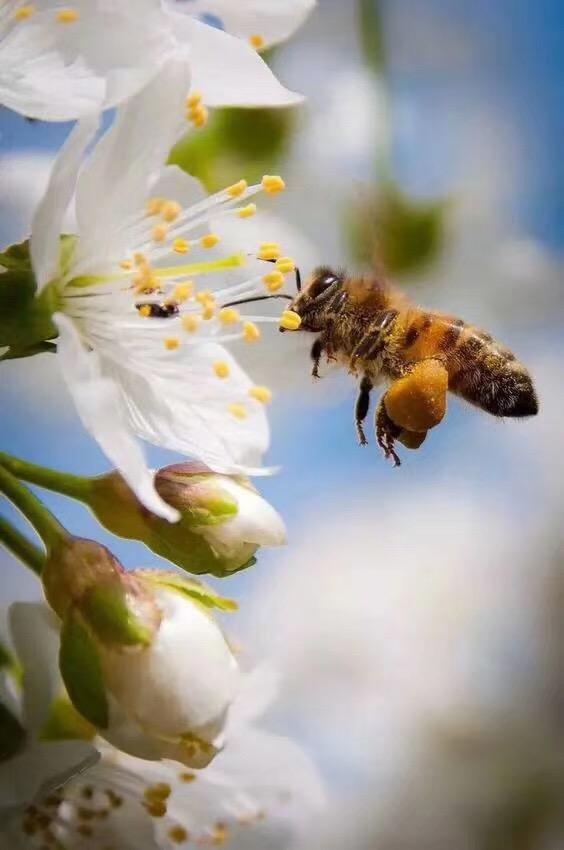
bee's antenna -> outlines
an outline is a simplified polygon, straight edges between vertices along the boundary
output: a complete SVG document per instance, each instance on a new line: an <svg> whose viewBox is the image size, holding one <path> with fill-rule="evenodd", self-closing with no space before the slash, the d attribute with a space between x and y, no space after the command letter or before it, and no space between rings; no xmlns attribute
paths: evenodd
<svg viewBox="0 0 564 850"><path fill-rule="evenodd" d="M292 301L294 297L288 294L282 294L277 294L258 296L237 300L224 304L223 307L228 307L235 306L243 304L256 302L265 300L276 299L284 299Z"/></svg>

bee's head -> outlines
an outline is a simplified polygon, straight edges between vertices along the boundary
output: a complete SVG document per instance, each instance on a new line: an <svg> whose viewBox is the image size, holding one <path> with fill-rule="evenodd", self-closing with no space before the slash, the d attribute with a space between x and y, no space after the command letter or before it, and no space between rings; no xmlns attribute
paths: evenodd
<svg viewBox="0 0 564 850"><path fill-rule="evenodd" d="M298 314L301 319L300 329L311 331L320 331L324 329L326 322L333 310L335 302L341 291L344 278L342 271L335 270L327 266L320 266L313 270L303 289L298 282L298 292L288 309Z"/></svg>

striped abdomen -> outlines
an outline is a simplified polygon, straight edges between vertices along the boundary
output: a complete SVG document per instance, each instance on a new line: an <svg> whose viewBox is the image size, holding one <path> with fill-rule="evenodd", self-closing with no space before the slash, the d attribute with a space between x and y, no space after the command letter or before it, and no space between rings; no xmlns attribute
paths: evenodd
<svg viewBox="0 0 564 850"><path fill-rule="evenodd" d="M493 339L489 334L454 317L422 311L410 315L403 331L402 359L410 363L429 358L441 359L449 374L449 390L490 413L497 416L520 417L534 415L538 412L538 403L530 375L511 351Z"/></svg>

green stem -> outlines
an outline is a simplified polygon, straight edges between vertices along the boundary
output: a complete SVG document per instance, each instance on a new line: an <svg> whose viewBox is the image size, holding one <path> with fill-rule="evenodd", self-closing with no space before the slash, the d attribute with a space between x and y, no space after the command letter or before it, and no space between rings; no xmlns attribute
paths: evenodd
<svg viewBox="0 0 564 850"><path fill-rule="evenodd" d="M26 565L37 575L41 575L45 560L45 554L39 547L34 544L17 529L4 517L0 515L0 542L17 558Z"/></svg>
<svg viewBox="0 0 564 850"><path fill-rule="evenodd" d="M14 476L18 478L63 495L82 501L87 501L92 488L92 479L58 471L17 458L6 453L0 452L0 464Z"/></svg>
<svg viewBox="0 0 564 850"><path fill-rule="evenodd" d="M16 506L32 525L43 540L48 550L62 539L67 537L67 532L54 516L37 497L4 467L0 464L0 491Z"/></svg>

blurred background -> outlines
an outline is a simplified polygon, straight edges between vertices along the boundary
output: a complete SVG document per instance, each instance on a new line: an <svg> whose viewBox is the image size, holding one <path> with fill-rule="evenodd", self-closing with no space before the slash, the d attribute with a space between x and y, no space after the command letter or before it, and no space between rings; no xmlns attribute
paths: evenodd
<svg viewBox="0 0 564 850"><path fill-rule="evenodd" d="M266 57L286 85L307 95L306 105L289 112L218 110L204 131L179 142L171 157L214 189L240 178L281 171L289 188L269 217L269 226L305 273L319 261L359 269L376 256L416 300L482 325L511 348L531 368L542 406L535 421L499 422L452 399L446 419L417 452L402 451L403 467L394 470L374 446L359 448L351 421L356 389L350 377L332 372L312 387L309 360L296 336L273 334L262 344L269 384L278 392L271 409L273 442L269 460L283 465L281 474L259 485L288 522L289 543L285 550L261 552L257 567L222 582L222 591L240 601L241 612L226 624L249 663L269 659L281 673L280 698L269 722L301 739L323 769L334 805L315 825L304 847L441 850L564 848L564 675L561 646L564 617L564 555L561 526L564 501L563 297L564 199L564 10L559 0L476 0L471 5L457 0L319 0L317 9L295 38ZM89 475L106 470L105 460L81 427L50 355L1 364L2 447L36 462ZM0 115L0 241L5 245L24 236L56 151L70 126L31 123L4 110ZM47 498L73 533L100 539L130 567L154 563L144 548L104 534L83 509L56 497ZM1 552L0 600L37 598L37 582ZM163 451L148 451L155 466L169 460Z"/></svg>

